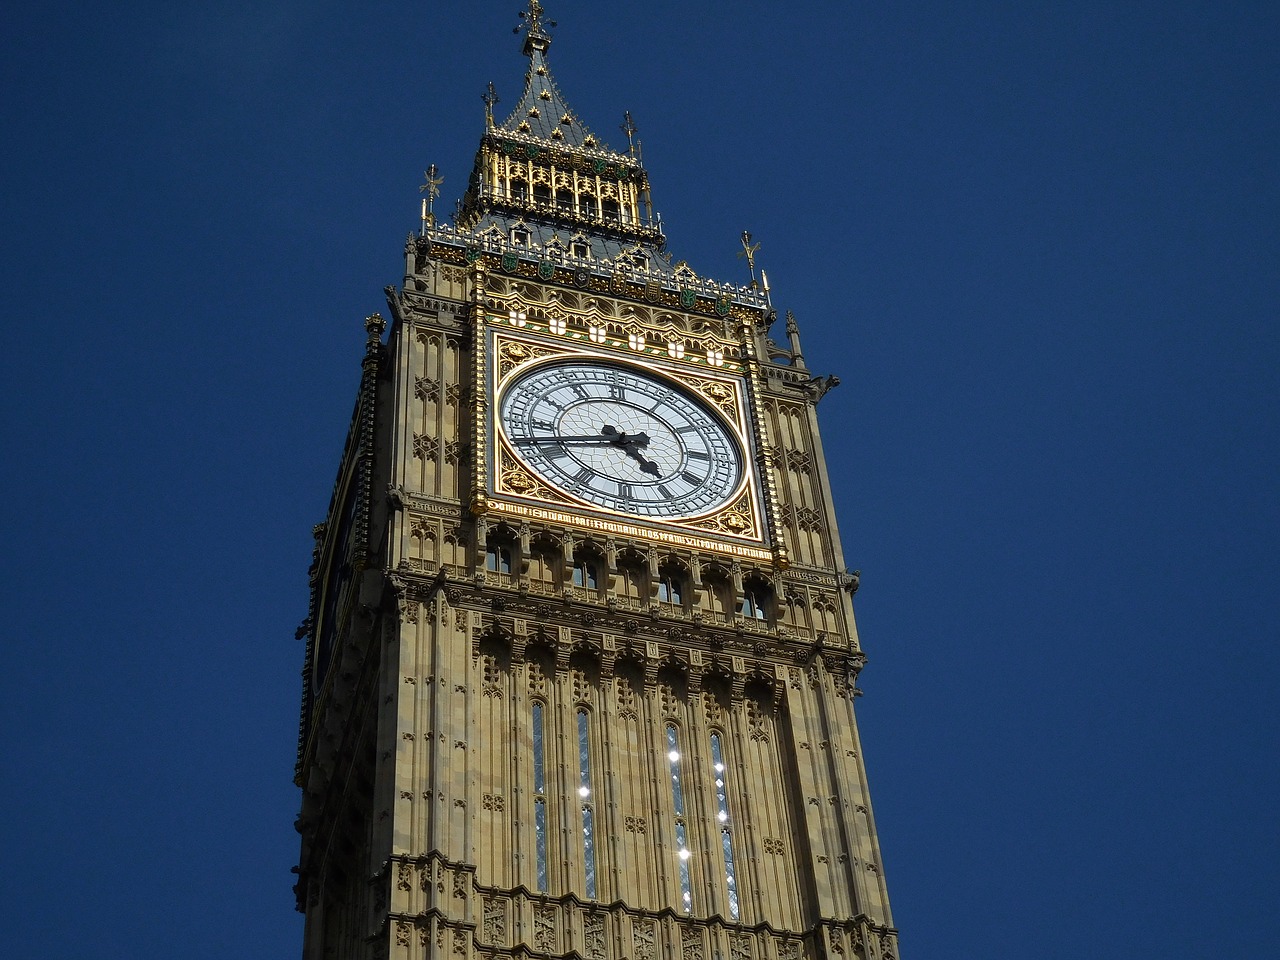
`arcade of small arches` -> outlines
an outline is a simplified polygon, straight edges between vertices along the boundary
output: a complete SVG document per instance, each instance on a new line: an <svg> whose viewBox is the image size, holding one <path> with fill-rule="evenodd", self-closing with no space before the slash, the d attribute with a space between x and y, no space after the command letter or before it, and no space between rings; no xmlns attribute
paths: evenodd
<svg viewBox="0 0 1280 960"><path fill-rule="evenodd" d="M613 611L712 626L825 642L841 636L841 602L835 589L795 583L774 571L695 552L670 552L643 542L577 536L560 529L498 523L452 526L423 518L411 523L406 572L443 575L453 582L469 582L522 595L605 607Z"/></svg>
<svg viewBox="0 0 1280 960"><path fill-rule="evenodd" d="M600 224L624 227L641 222L645 186L642 179L602 176L588 158L576 156L561 158L561 162L548 164L492 150L484 150L478 161L484 164L485 174L483 184L484 196L534 213L596 225Z"/></svg>
<svg viewBox="0 0 1280 960"><path fill-rule="evenodd" d="M576 541L547 532L525 535L505 524L489 528L484 539L483 571L521 586L526 578L530 593L562 594L570 590L572 598L614 600L632 609L643 610L653 605L687 613L700 612L712 620L732 623L738 616L768 624L775 619L775 589L772 579L756 569L743 572L739 567L715 562L698 565L700 576L695 578L691 561L629 545L613 548L590 539Z"/></svg>

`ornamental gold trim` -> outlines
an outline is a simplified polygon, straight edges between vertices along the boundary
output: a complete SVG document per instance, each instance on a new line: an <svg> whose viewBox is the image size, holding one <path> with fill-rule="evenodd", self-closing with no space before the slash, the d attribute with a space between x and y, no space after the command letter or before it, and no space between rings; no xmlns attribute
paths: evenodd
<svg viewBox="0 0 1280 960"><path fill-rule="evenodd" d="M715 372L683 369L676 363L567 339L563 343L536 328L531 316L526 327L509 327L501 317L488 316L491 375L486 397L493 448L491 495L485 502L485 510L516 516L534 517L586 529L612 531L623 535L714 550L732 556L757 560L777 560L767 543L767 479L753 455L759 444L753 439L750 389L742 374L730 368ZM496 422L499 400L506 387L532 367L569 360L617 364L669 380L676 387L689 391L723 419L744 454L742 483L729 502L709 513L687 518L644 518L572 497L536 475L510 446L500 425ZM548 505L551 511L537 511L537 503Z"/></svg>
<svg viewBox="0 0 1280 960"><path fill-rule="evenodd" d="M749 488L729 505L712 515L687 521L682 524L691 528L711 531L732 536L761 540L755 501Z"/></svg>
<svg viewBox="0 0 1280 960"><path fill-rule="evenodd" d="M564 496L532 474L513 454L504 439L500 441L498 455L496 493L503 493L577 507L577 502Z"/></svg>
<svg viewBox="0 0 1280 960"><path fill-rule="evenodd" d="M577 514L520 503L495 500L489 505L493 513L611 534L632 539L646 539L674 546L709 552L716 552L742 559L769 562L773 560L772 550L698 535L692 531L669 530L644 524L625 522Z"/></svg>

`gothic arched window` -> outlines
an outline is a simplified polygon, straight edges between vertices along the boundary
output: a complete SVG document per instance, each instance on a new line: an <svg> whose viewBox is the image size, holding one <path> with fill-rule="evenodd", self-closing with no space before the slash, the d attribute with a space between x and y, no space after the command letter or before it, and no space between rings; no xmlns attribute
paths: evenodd
<svg viewBox="0 0 1280 960"><path fill-rule="evenodd" d="M574 560L572 576L573 585L590 591L599 590L601 585L602 559L594 550L587 548L579 548L574 554Z"/></svg>
<svg viewBox="0 0 1280 960"><path fill-rule="evenodd" d="M744 581L742 602L738 611L745 617L763 621L768 621L772 605L772 590L768 584L760 578L753 577Z"/></svg>
<svg viewBox="0 0 1280 960"><path fill-rule="evenodd" d="M649 568L647 563L643 557L632 553L624 553L618 557L618 570L622 583L622 587L627 597L641 603L649 598L650 585Z"/></svg>
<svg viewBox="0 0 1280 960"><path fill-rule="evenodd" d="M661 602L668 603L679 608L684 607L687 590L687 579L684 571L678 564L668 562L659 567L658 598Z"/></svg>
<svg viewBox="0 0 1280 960"><path fill-rule="evenodd" d="M729 918L737 920L740 914L738 893L736 883L736 871L733 847L733 826L730 820L728 798L728 771L724 758L721 734L714 732L710 736L713 770L713 779L716 796L717 811L716 815L720 830L720 836L728 895Z"/></svg>
<svg viewBox="0 0 1280 960"><path fill-rule="evenodd" d="M491 535L486 544L485 569L497 573L508 574L512 573L514 548L510 539L503 538L499 535Z"/></svg>

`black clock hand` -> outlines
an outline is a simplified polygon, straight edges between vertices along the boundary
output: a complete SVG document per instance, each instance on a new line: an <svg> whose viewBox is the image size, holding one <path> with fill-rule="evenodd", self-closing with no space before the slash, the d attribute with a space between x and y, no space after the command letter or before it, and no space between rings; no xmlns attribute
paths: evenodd
<svg viewBox="0 0 1280 960"><path fill-rule="evenodd" d="M651 439L643 432L631 435L619 430L611 425L603 425L601 429L601 435L614 444L625 449L629 446L647 446Z"/></svg>
<svg viewBox="0 0 1280 960"><path fill-rule="evenodd" d="M613 443L621 448L625 454L638 462L641 466L641 471L656 477L661 477L658 465L639 452L641 447L646 447L651 440L646 433L641 432L631 436L611 425L603 425L601 429L602 435L611 438Z"/></svg>
<svg viewBox="0 0 1280 960"><path fill-rule="evenodd" d="M623 452L629 457L636 460L640 465L641 471L656 477L660 476L658 465L641 454L638 448L639 444L629 442L622 446Z"/></svg>
<svg viewBox="0 0 1280 960"><path fill-rule="evenodd" d="M615 444L616 440L611 437L596 435L576 435L574 436L530 436L512 438L517 443L586 443Z"/></svg>

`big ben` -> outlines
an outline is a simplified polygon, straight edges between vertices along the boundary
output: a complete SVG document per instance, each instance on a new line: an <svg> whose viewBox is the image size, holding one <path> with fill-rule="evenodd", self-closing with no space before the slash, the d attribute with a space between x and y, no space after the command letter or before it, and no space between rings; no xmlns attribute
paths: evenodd
<svg viewBox="0 0 1280 960"><path fill-rule="evenodd" d="M807 368L795 317L780 319L763 276L746 287L708 279L670 254L639 152L607 147L571 109L549 71L550 23L536 0L521 17L528 70L519 103L503 120L491 90L473 171L450 224L425 203L421 227L406 243L403 285L387 288L388 317L369 316L357 398L327 518L315 530L296 782L302 790L297 905L306 916L303 956L309 960L538 957L633 960L887 960L899 956L852 704L863 656L852 613L857 576L846 571L818 429L817 403L833 381Z"/></svg>

